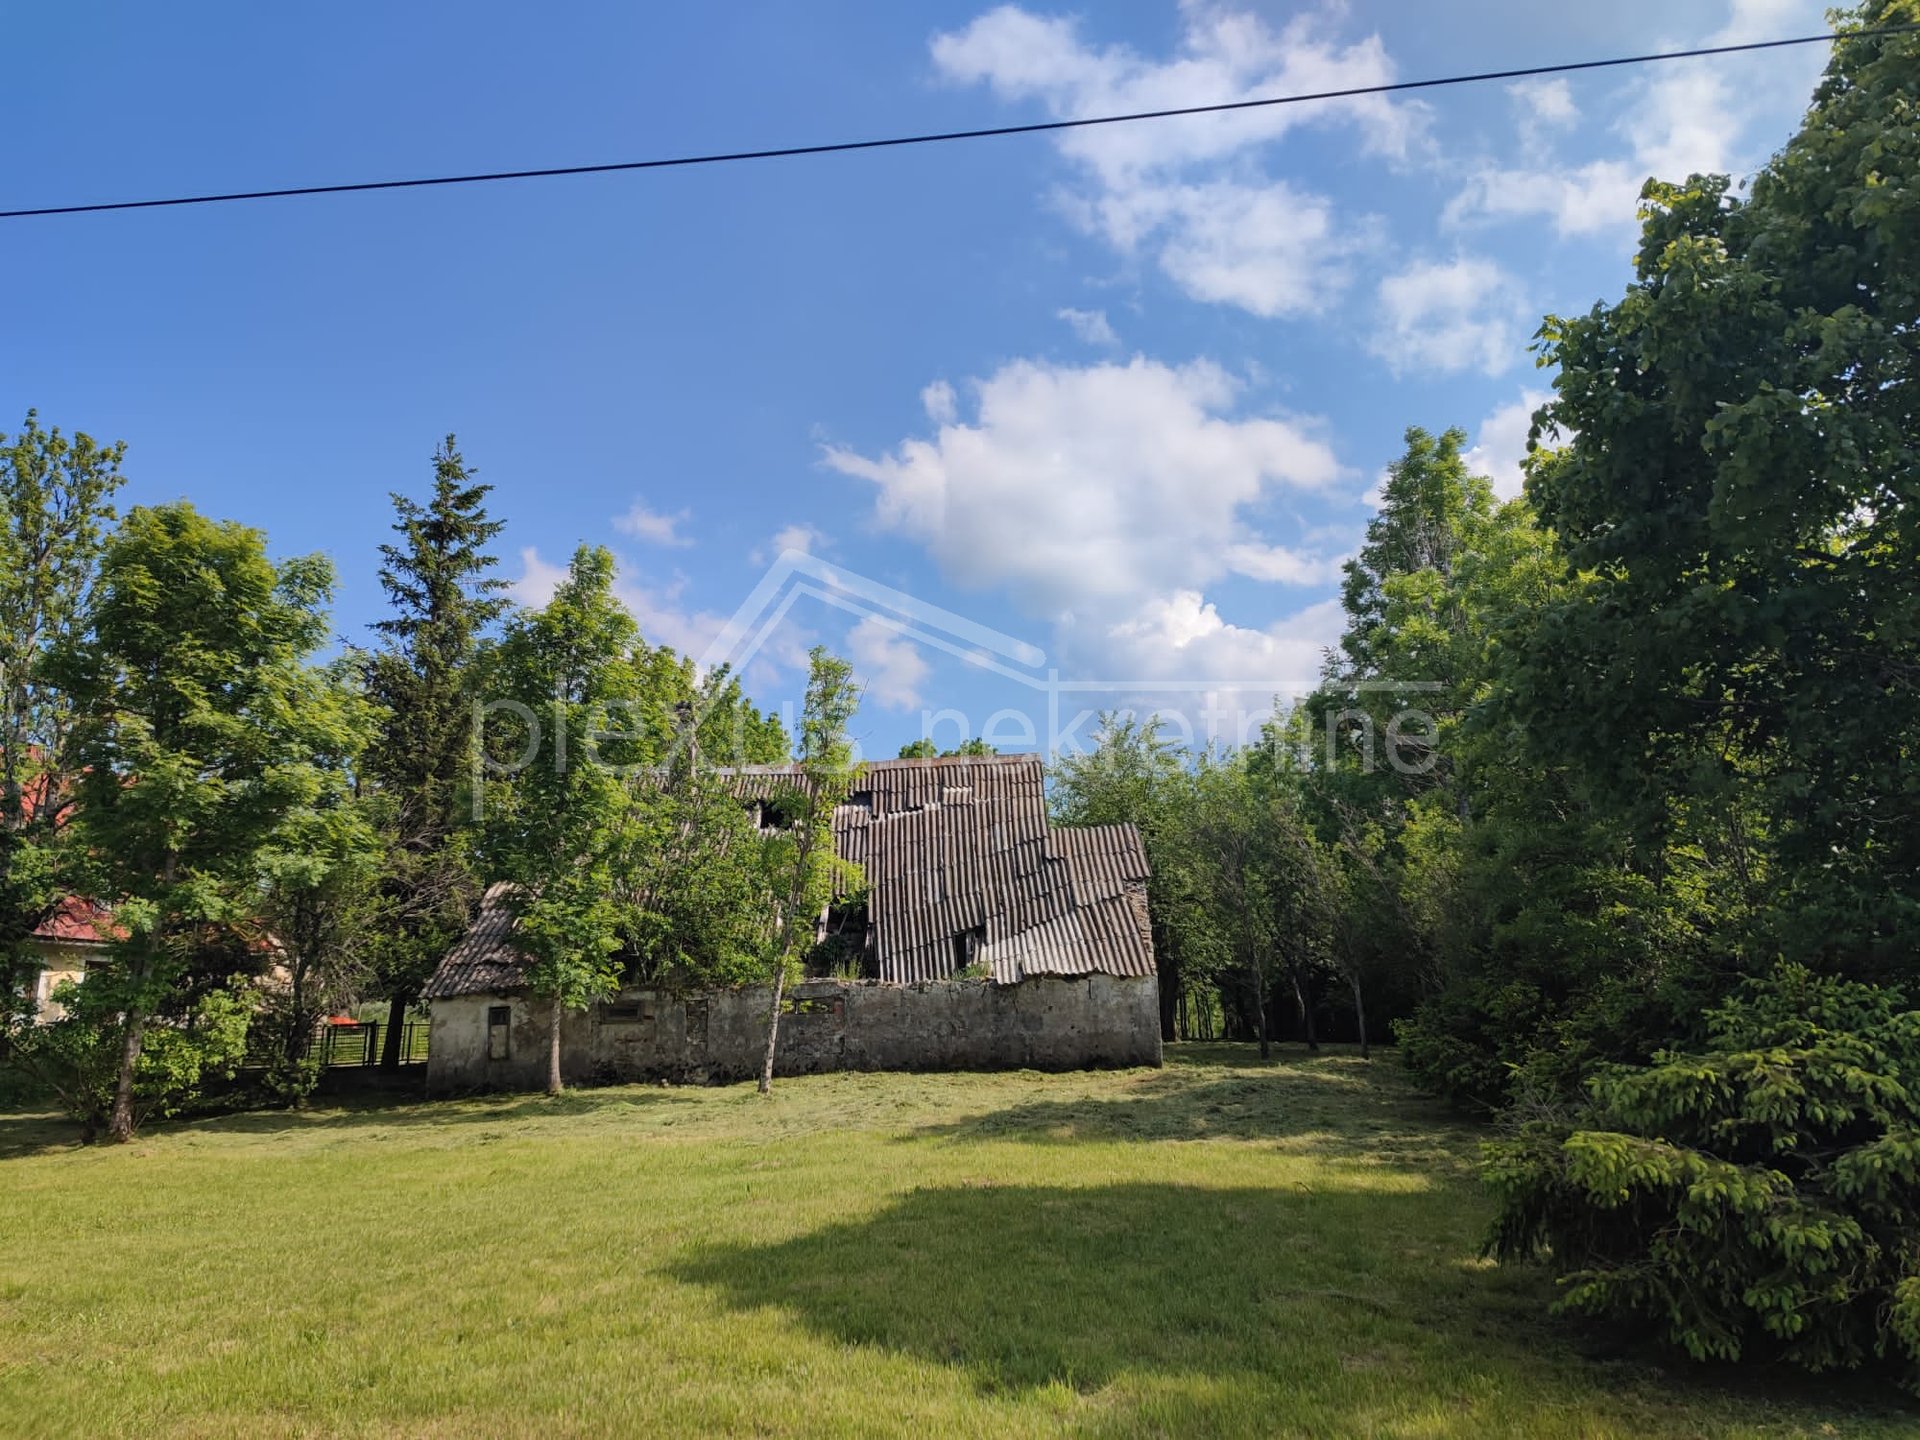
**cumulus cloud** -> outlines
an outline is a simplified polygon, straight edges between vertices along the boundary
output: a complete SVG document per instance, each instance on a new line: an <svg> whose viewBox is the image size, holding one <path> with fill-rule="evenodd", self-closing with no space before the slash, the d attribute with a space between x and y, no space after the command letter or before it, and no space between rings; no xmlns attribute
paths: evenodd
<svg viewBox="0 0 1920 1440"><path fill-rule="evenodd" d="M1329 557L1301 551L1287 546L1256 543L1242 543L1229 547L1225 557L1227 566L1233 573L1259 581L1285 584L1306 585L1325 583L1339 576L1342 557Z"/></svg>
<svg viewBox="0 0 1920 1440"><path fill-rule="evenodd" d="M1570 83L1563 77L1536 77L1514 83L1507 88L1521 110L1523 120L1539 125L1559 128L1570 124L1578 117L1579 111L1573 97Z"/></svg>
<svg viewBox="0 0 1920 1440"><path fill-rule="evenodd" d="M1196 677L1230 690L1237 681L1261 683L1268 693L1309 688L1317 678L1326 650L1337 643L1344 626L1344 612L1337 598L1317 602L1263 628L1229 623L1198 590L1183 589L1146 601L1133 612L1107 626L1107 662L1123 668L1114 673L1141 680Z"/></svg>
<svg viewBox="0 0 1920 1440"><path fill-rule="evenodd" d="M618 563L613 591L638 624L643 638L651 645L668 645L683 655L699 656L722 630L726 617L686 607L682 602L687 582L681 576L662 586L640 582L624 563ZM545 606L568 573L568 566L547 561L536 547L528 546L520 550L522 574L510 582L510 593L519 604L531 607Z"/></svg>
<svg viewBox="0 0 1920 1440"><path fill-rule="evenodd" d="M512 597L518 604L532 608L544 607L568 573L567 566L550 563L541 557L536 547L528 546L520 549L522 574L511 582L509 588Z"/></svg>
<svg viewBox="0 0 1920 1440"><path fill-rule="evenodd" d="M613 526L618 531L649 543L671 547L686 547L692 545L692 540L679 533L678 527L691 518L689 511L683 510L671 515L656 512L648 508L643 501L637 500L627 512L613 519Z"/></svg>
<svg viewBox="0 0 1920 1440"><path fill-rule="evenodd" d="M1056 311L1056 318L1066 322L1082 342L1091 345L1110 348L1118 346L1119 340L1104 310L1085 310L1068 307Z"/></svg>
<svg viewBox="0 0 1920 1440"><path fill-rule="evenodd" d="M1615 93L1615 120L1605 129L1621 152L1574 164L1537 153L1519 165L1486 159L1471 167L1444 215L1451 224L1545 216L1562 236L1633 228L1639 191L1648 176L1679 182L1692 173L1739 173L1756 167L1766 154L1761 135L1770 138L1796 113L1821 63L1818 54L1787 51L1768 56L1742 57L1740 72L1712 59L1664 62L1625 82ZM1667 49L1738 43L1792 33L1795 26L1822 28L1822 5L1804 0L1732 0L1723 24L1710 34L1668 43ZM1543 121L1558 117L1559 101L1542 90L1511 87L1533 106L1530 136L1538 146ZM1576 134L1592 134L1598 127L1585 125Z"/></svg>
<svg viewBox="0 0 1920 1440"><path fill-rule="evenodd" d="M882 616L870 615L860 620L848 634L846 643L857 681L863 686L863 696L891 709L910 710L922 706L922 687L930 668L913 642L902 635L902 627Z"/></svg>
<svg viewBox="0 0 1920 1440"><path fill-rule="evenodd" d="M1419 146L1427 112L1419 105L1370 96L1303 106L1284 106L1064 132L1055 144L1076 166L1082 183L1065 197L1069 215L1124 253L1146 252L1189 294L1267 317L1318 312L1348 280L1348 256L1373 231L1370 221L1339 219L1327 200L1260 172L1260 151L1299 126L1347 126L1371 155L1403 160ZM1095 46L1080 33L1078 22L1003 5L932 41L936 70L957 83L986 85L1005 101L1038 102L1060 119L1383 84L1396 73L1377 35L1345 44L1331 37L1327 17L1303 14L1276 30L1257 14L1225 5L1193 3L1182 6L1182 33L1174 54L1156 59L1124 46Z"/></svg>
<svg viewBox="0 0 1920 1440"><path fill-rule="evenodd" d="M1335 498L1352 480L1311 420L1259 412L1249 404L1245 383L1206 360L1176 367L1137 356L1131 362L1070 366L1021 359L928 403L930 432L875 456L833 447L823 456L830 467L873 484L876 526L922 544L948 580L965 588L996 591L1025 613L1049 621L1062 674L1120 682L1179 681L1188 685L1162 708L1198 709L1202 688L1227 693L1244 681L1251 711L1265 713L1276 682L1313 679L1325 643L1338 632L1338 607L1312 606L1281 620L1250 624L1224 616L1211 587L1234 577L1259 583L1262 598L1332 581L1340 563L1312 547L1333 537L1324 527L1279 539L1256 520L1280 498ZM864 625L857 632L881 702L910 706L922 678L899 661L905 639L889 629ZM1270 598L1252 601L1271 617Z"/></svg>
<svg viewBox="0 0 1920 1440"><path fill-rule="evenodd" d="M1378 293L1379 324L1368 344L1396 375L1425 372L1447 374L1476 369L1491 375L1503 372L1521 357L1528 314L1512 278L1491 260L1461 256L1449 262L1418 263L1382 279Z"/></svg>
<svg viewBox="0 0 1920 1440"><path fill-rule="evenodd" d="M1475 444L1463 457L1469 468L1490 478L1496 493L1504 499L1521 494L1524 479L1521 464L1527 452L1526 447L1533 412L1550 398L1549 392L1528 387L1513 401L1494 410L1479 425Z"/></svg>
<svg viewBox="0 0 1920 1440"><path fill-rule="evenodd" d="M836 447L824 452L828 466L874 484L877 524L925 544L947 578L970 588L1004 588L1028 613L1057 616L1090 602L1136 599L1223 575L1230 546L1259 542L1242 513L1276 490L1329 488L1343 473L1330 448L1307 423L1288 417L1237 413L1244 386L1218 366L1204 361L1174 367L1137 356L1130 363L1071 367L1019 359L970 387L975 404L970 422L941 406L927 406L936 432L875 457Z"/></svg>
<svg viewBox="0 0 1920 1440"><path fill-rule="evenodd" d="M789 550L811 555L821 554L829 546L829 536L810 523L797 522L783 527L775 532L764 545L755 548L750 557L750 562L757 565L769 563L783 553Z"/></svg>

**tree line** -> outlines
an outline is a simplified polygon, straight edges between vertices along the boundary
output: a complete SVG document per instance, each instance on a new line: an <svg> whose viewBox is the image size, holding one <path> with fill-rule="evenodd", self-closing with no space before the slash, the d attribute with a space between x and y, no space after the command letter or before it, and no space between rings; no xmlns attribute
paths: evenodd
<svg viewBox="0 0 1920 1440"><path fill-rule="evenodd" d="M511 606L489 547L501 528L451 435L435 453L432 491L423 501L395 494L394 538L379 550L388 613L373 624L374 642L324 659L334 574L322 555L273 560L261 531L204 516L186 502L114 511L126 449L44 428L34 414L0 445L0 932L7 1060L59 1097L91 1137L126 1140L145 1114L177 1111L252 1060L266 1096L296 1102L317 1082L316 1030L341 1003L384 996L389 1006L384 1063L398 1065L402 1023L434 968L468 926L487 882L505 881L533 993L553 1006L550 1088L559 1089L559 1017L632 981L694 985L781 981L807 949L834 876L827 824L852 771L845 734L858 697L845 662L817 649L783 826L761 827L713 776L714 763L786 763L793 751L780 721L754 708L733 677L646 642L614 593L612 556L584 545L545 606ZM55 996L65 1012L50 1023L34 1014L35 931L73 897L97 899L113 959Z"/></svg>
<svg viewBox="0 0 1920 1440"><path fill-rule="evenodd" d="M1181 1003L1225 1003L1240 1034L1267 1042L1276 1012L1311 1045L1316 1008L1397 1036L1400 1061L1430 1090L1501 1124L1485 1172L1501 1205L1493 1253L1553 1267L1563 1309L1631 1324L1698 1358L1779 1360L1818 1369L1878 1362L1920 1376L1920 1015L1913 1003L1920 928L1920 41L1905 34L1839 40L1802 127L1741 193L1722 175L1646 185L1633 280L1616 302L1544 322L1535 347L1555 386L1532 420L1523 496L1503 503L1466 461L1462 432L1411 429L1341 591L1346 625L1315 693L1270 721L1261 743L1230 754L1172 753L1147 725L1115 721L1092 753L1064 763L1053 797L1063 819L1135 819L1147 837L1168 1026ZM1913 0L1878 0L1843 20L1842 31L1920 21Z"/></svg>

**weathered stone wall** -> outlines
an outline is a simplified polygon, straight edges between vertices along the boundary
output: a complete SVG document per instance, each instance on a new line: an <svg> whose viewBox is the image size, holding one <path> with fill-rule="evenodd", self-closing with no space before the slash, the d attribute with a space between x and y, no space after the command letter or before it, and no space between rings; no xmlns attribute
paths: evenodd
<svg viewBox="0 0 1920 1440"><path fill-rule="evenodd" d="M838 1070L1066 1069L1152 1065L1162 1063L1157 979L1095 975L1075 978L1038 977L1011 986L971 980L909 985L808 981L789 991L794 1007L782 1017L775 1073L786 1075ZM628 1080L725 1081L757 1075L764 1051L769 990L754 988L687 995L635 990L562 1020L563 1071L569 1083ZM439 999L432 1004L429 1085L436 1091L540 1088L545 1084L550 1010L518 993ZM506 1058L489 1058L487 1017L490 1006L510 1007Z"/></svg>

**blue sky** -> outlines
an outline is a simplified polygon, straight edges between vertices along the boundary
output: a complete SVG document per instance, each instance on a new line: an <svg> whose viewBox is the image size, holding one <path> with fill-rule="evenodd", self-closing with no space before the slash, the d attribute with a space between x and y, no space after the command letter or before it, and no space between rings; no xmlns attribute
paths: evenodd
<svg viewBox="0 0 1920 1440"><path fill-rule="evenodd" d="M266 529L276 553L325 550L339 568L338 630L359 639L381 604L373 569L392 490L422 491L435 441L450 429L496 492L506 573L533 599L580 540L610 544L648 636L700 655L786 547L1031 644L1046 669L1088 684L1070 704L1148 703L1161 682L1263 698L1276 681L1309 680L1338 627L1335 578L1405 425L1465 426L1499 485L1511 489L1531 393L1546 386L1525 346L1542 312L1583 310L1626 283L1639 181L1698 168L1748 173L1790 134L1825 55L1817 48L1422 95L907 150L644 174L0 223L0 429L36 406L44 422L129 441L130 503L177 498ZM1000 124L1820 31L1821 6L1789 0L1548 7L1516 0L1475 3L979 5L510 6L470 3L398 6L22 6L8 17L9 80L0 91L0 194L10 206L585 162ZM860 726L869 751L886 754L944 707L980 730L997 707L1033 707L1033 690L877 616L831 604L830 580L798 594L746 671L767 704L796 693L796 656L815 639L851 654L869 686Z"/></svg>

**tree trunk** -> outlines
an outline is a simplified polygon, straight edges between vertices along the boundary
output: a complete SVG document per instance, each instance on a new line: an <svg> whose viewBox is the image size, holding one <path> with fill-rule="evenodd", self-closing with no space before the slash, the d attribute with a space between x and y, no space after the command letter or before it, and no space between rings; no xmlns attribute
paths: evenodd
<svg viewBox="0 0 1920 1440"><path fill-rule="evenodd" d="M381 1068L388 1070L396 1070L400 1067L405 1020L410 997L403 992L397 992L390 998L387 1025L382 1049Z"/></svg>
<svg viewBox="0 0 1920 1440"><path fill-rule="evenodd" d="M770 1094L773 1075L779 1023L783 997L786 965L783 957L782 963L777 967L773 990L773 997L770 1014L768 1035L762 1072L758 1088L760 1095Z"/></svg>
<svg viewBox="0 0 1920 1440"><path fill-rule="evenodd" d="M1370 1044L1367 1031L1366 1017L1360 977L1357 972L1350 972L1348 978L1351 989L1359 1038L1361 1059L1370 1061Z"/></svg>
<svg viewBox="0 0 1920 1440"><path fill-rule="evenodd" d="M1312 1009L1297 970L1290 977L1301 1019L1303 1037L1310 1052L1318 1052L1319 1048Z"/></svg>
<svg viewBox="0 0 1920 1440"><path fill-rule="evenodd" d="M556 996L552 1004L549 1040L549 1062L546 1094L556 1096L562 1093L564 1088L561 1065L562 1039L562 1023L564 1008Z"/></svg>
<svg viewBox="0 0 1920 1440"><path fill-rule="evenodd" d="M135 1069L141 1052L146 1017L137 1010L127 1012L114 1096L107 1127L107 1139L113 1143L124 1143L132 1138L134 1131L133 1094Z"/></svg>
<svg viewBox="0 0 1920 1440"><path fill-rule="evenodd" d="M1270 1058L1271 1048L1268 1020L1268 1010L1265 979L1264 975L1257 975L1255 986L1255 999L1256 1019L1260 1058L1263 1062Z"/></svg>
<svg viewBox="0 0 1920 1440"><path fill-rule="evenodd" d="M1161 1036L1164 1043L1178 1039L1178 1008L1181 1000L1178 961L1169 949L1162 949L1159 969Z"/></svg>

